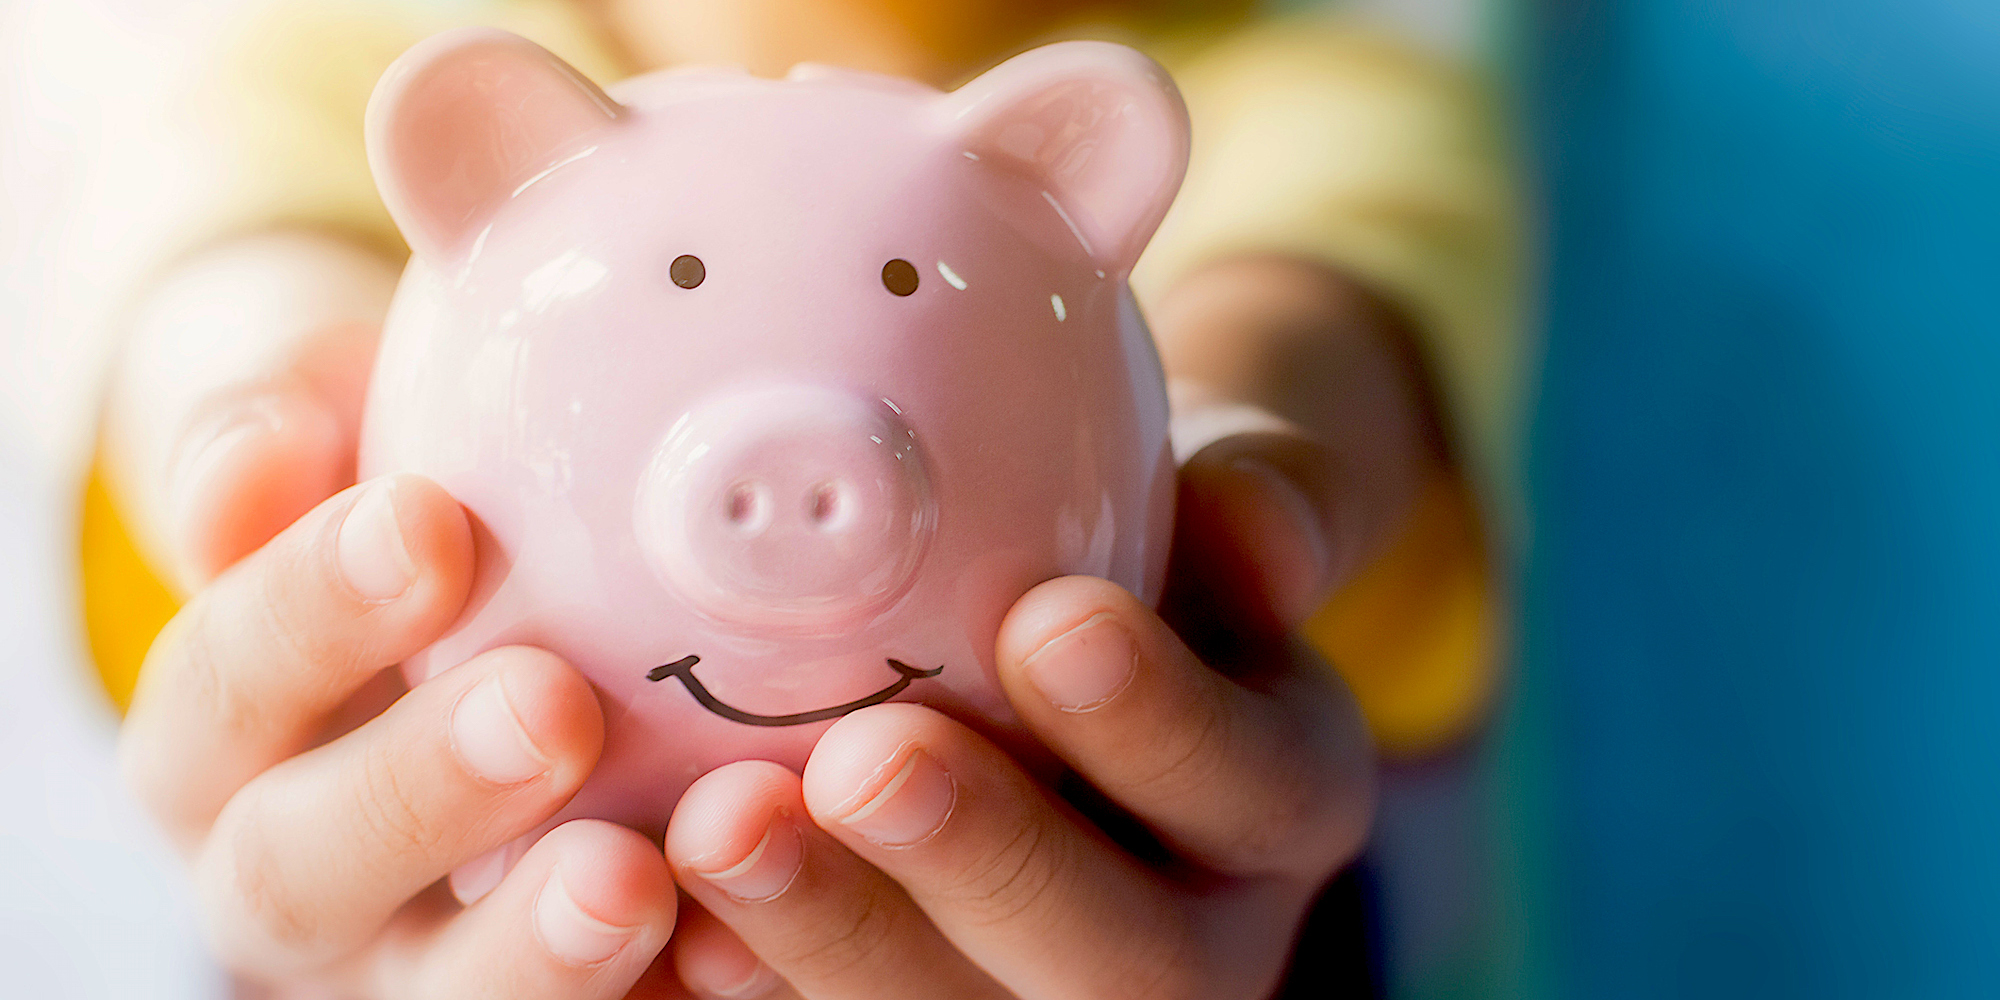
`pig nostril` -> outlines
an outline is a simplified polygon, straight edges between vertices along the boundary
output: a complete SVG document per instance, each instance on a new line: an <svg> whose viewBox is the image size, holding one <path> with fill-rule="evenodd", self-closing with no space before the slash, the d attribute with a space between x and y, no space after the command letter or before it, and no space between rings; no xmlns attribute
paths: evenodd
<svg viewBox="0 0 2000 1000"><path fill-rule="evenodd" d="M827 482L815 487L808 498L807 511L812 522L820 531L836 531L843 527L848 519L850 505L840 484L836 482Z"/></svg>
<svg viewBox="0 0 2000 1000"><path fill-rule="evenodd" d="M725 515L733 527L743 534L755 534L767 526L770 514L770 506L765 491L759 483L745 482L734 485L727 493L725 503Z"/></svg>

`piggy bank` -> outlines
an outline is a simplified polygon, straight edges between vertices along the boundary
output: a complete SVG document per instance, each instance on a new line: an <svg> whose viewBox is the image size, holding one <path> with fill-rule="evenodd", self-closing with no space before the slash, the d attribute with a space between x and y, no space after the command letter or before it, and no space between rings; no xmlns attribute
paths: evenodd
<svg viewBox="0 0 2000 1000"><path fill-rule="evenodd" d="M414 252L386 322L360 442L363 477L407 470L436 480L471 514L478 558L472 599L448 635L403 666L413 684L500 644L532 644L558 653L591 678L605 707L606 743L600 766L561 817L594 816L657 831L692 780L725 762L756 757L802 768L816 738L840 715L891 699L922 701L1004 735L1014 723L994 675L995 632L1008 608L1034 584L1065 574L1100 575L1152 601L1161 589L1175 491L1163 375L1125 278L1178 189L1187 157L1186 111L1164 71L1124 46L1073 41L1027 52L948 94L907 80L806 65L779 81L721 69L651 73L604 92L546 51L506 33L472 29L434 37L406 54L382 80L367 112L368 153L382 196Z"/></svg>

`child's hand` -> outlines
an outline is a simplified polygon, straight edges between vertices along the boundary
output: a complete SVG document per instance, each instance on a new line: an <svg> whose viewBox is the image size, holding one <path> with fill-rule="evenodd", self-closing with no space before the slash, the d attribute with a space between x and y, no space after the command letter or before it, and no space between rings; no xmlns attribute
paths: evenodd
<svg viewBox="0 0 2000 1000"><path fill-rule="evenodd" d="M534 829L568 800L594 766L604 737L599 705L586 679L547 652L515 647L488 652L385 705L384 670L435 640L458 616L472 577L473 545L464 512L440 487L405 475L367 483L333 496L194 596L153 646L122 733L121 756L130 785L183 850L192 869L206 929L225 964L253 978L371 997L620 997L646 970L674 927L676 894L657 848L639 833L603 822L572 821L541 839L493 892L462 911L439 881L448 871Z"/></svg>
<svg viewBox="0 0 2000 1000"><path fill-rule="evenodd" d="M824 740L804 781L737 764L698 784L678 814L669 847L689 886L810 995L883 994L902 975L928 995L994 976L1026 993L1123 962L1129 976L1077 980L1091 989L1254 992L1276 975L1306 902L1362 837L1369 803L1366 739L1346 697L1284 632L1393 519L1409 476L1356 456L1335 435L1336 459L1287 435L1245 435L1215 444L1186 468L1167 618L1236 681L1211 672L1152 614L1101 580L1053 581L1018 604L1001 637L1002 677L1027 723L1077 770L1166 841L1165 855L1133 854L1042 793L980 737L919 707L887 706L842 721ZM404 477L386 494L353 490L328 501L198 595L158 643L132 707L123 747L132 783L190 854L214 936L233 966L284 982L320 982L375 995L618 995L637 978L673 923L673 895L657 852L636 835L602 823L571 823L539 843L500 888L463 913L433 882L452 867L541 823L595 763L602 725L585 681L543 652L497 650L384 708L379 671L435 639L457 615L471 567L462 513L431 483ZM347 480L372 327L324 321L378 309L387 285L362 262L312 309L227 314L242 337L287 345L283 350L179 375L129 363L107 421L107 448L141 500L141 530L195 588ZM916 747L952 775L951 820L916 848L877 848L850 813L893 820L896 810L856 805L894 780ZM764 904L736 904L694 872L751 852L778 803L837 832L795 823L805 863L794 890ZM508 786L477 777L481 743L451 735L479 682L501 675L542 770ZM699 914L676 948L683 976L707 987L772 974L715 918ZM1042 667L1079 679L1104 658L1104 637L1130 634L1132 675L1111 699L1080 712L1055 708L1029 678ZM386 495L408 560L342 563L347 513L383 510ZM197 293L158 311L155 334L168 351L201 318ZM253 247L233 264L318 271L323 242L297 257ZM206 434L203 414L251 411L244 433ZM1419 421L1413 405L1359 424L1394 433ZM593 934L565 898L630 934ZM588 945L616 953L588 969L566 963ZM1415 468L1426 459L1392 443L1376 453ZM1336 385L1377 375L1366 365L1333 374ZM783 859L787 841L775 836L760 859ZM1409 404L1395 386L1371 398ZM921 765L899 787L923 789ZM647 975L645 992L678 988Z"/></svg>
<svg viewBox="0 0 2000 1000"><path fill-rule="evenodd" d="M699 994L788 997L1248 998L1266 996L1278 981L1308 905L1333 873L1359 850L1370 820L1373 788L1369 739L1354 704L1325 665L1284 632L1285 573L1262 582L1249 578L1326 546L1315 520L1291 515L1323 507L1284 482L1324 483L1325 452L1278 434L1217 441L1186 469L1170 612L1184 632L1212 640L1208 665L1162 619L1115 585L1088 577L1057 579L1030 591L1007 616L997 643L999 678L1027 726L1126 818L1092 821L1036 783L991 741L923 706L893 704L862 710L837 722L819 742L802 779L771 763L747 762L720 768L694 784L675 812L666 841L679 883L706 911L690 914L671 948L682 979Z"/></svg>
<svg viewBox="0 0 2000 1000"><path fill-rule="evenodd" d="M743 997L1245 998L1267 996L1279 978L1310 902L1332 874L1359 850L1372 813L1372 763L1367 733L1351 699L1326 666L1290 634L1326 591L1378 549L1423 479L1443 461L1419 376L1390 312L1330 271L1279 257L1227 262L1194 277L1155 314L1170 370L1187 381L1176 400L1176 445L1187 453L1163 619L1108 582L1076 577L1044 583L1018 602L1003 625L996 650L1000 679L1022 720L1112 807L1087 816L1042 788L981 735L920 706L884 705L839 720L820 741L802 779L770 764L746 762L714 771L690 788L670 824L666 848L681 885L704 909L689 913L671 948L680 977L698 993ZM1313 445L1261 408L1216 402L1234 398L1279 411L1324 443Z"/></svg>

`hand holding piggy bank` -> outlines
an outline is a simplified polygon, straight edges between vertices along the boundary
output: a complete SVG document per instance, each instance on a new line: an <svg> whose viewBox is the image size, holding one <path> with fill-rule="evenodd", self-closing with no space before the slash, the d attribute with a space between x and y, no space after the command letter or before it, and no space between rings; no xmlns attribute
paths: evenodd
<svg viewBox="0 0 2000 1000"><path fill-rule="evenodd" d="M546 828L580 815L658 829L689 782L721 764L754 757L798 768L831 718L893 698L919 700L1005 732L1011 715L994 679L994 634L1009 605L1037 582L1068 573L1107 577L1151 602L1160 590L1175 491L1162 373L1125 278L1176 193L1187 158L1187 115L1165 72L1130 48L1069 42L1027 52L949 94L902 80L807 65L776 81L718 69L647 74L605 93L541 48L502 32L470 30L434 37L402 57L380 84L368 113L369 154L382 194L414 251L384 332L361 442L361 475L414 471L440 482L474 518L479 572L466 614L446 637L404 666L415 683L496 645L531 644L558 652L594 681L606 706L606 750L588 785ZM526 842L481 867L494 880Z"/></svg>

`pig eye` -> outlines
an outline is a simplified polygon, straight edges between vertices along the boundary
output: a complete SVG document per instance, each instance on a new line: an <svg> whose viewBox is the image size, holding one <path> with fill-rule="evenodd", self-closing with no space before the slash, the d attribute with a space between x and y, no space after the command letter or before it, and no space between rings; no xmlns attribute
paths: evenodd
<svg viewBox="0 0 2000 1000"><path fill-rule="evenodd" d="M692 255L681 255L673 260L669 269L669 276L674 284L684 289L692 289L700 285L705 278L705 267L700 259Z"/></svg>
<svg viewBox="0 0 2000 1000"><path fill-rule="evenodd" d="M884 265L881 276L883 283L887 289L897 296L907 296L916 292L919 282L919 276L915 267L906 260L898 258L891 260Z"/></svg>

